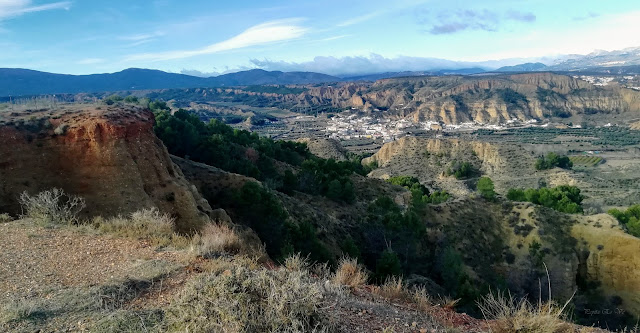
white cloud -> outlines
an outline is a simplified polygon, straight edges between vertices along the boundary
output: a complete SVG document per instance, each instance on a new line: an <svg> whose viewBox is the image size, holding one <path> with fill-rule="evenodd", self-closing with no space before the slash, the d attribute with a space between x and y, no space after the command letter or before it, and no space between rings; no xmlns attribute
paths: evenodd
<svg viewBox="0 0 640 333"><path fill-rule="evenodd" d="M482 55L477 54L459 58L459 60L471 60L480 61L494 59L529 57L536 57L567 54L587 54L597 49L611 51L640 46L640 11L621 14L592 17L586 25L577 25L569 29L560 30L556 29L546 30L536 30L527 35L513 37L511 50Z"/></svg>
<svg viewBox="0 0 640 333"><path fill-rule="evenodd" d="M71 6L71 1L67 1L57 2L39 5L34 5L31 0L0 0L0 20L20 16L29 13L39 12L43 11L59 9L63 9L68 10Z"/></svg>
<svg viewBox="0 0 640 333"><path fill-rule="evenodd" d="M442 59L418 57L400 56L393 58L389 58L376 54L371 54L367 56L333 57L319 56L310 61L298 63L294 62L276 61L253 59L251 61L254 66L267 70L296 71L303 71L318 72L333 75L344 76L388 72L415 71L423 71L437 69L454 69L478 66L481 64L466 62L459 62Z"/></svg>
<svg viewBox="0 0 640 333"><path fill-rule="evenodd" d="M283 20L273 21L254 26L231 38L196 50L184 50L150 53L143 53L131 55L124 59L125 62L146 61L161 61L181 59L202 55L212 54L231 50L272 43L290 40L301 37L307 33L308 29L299 25L300 19L289 19Z"/></svg>

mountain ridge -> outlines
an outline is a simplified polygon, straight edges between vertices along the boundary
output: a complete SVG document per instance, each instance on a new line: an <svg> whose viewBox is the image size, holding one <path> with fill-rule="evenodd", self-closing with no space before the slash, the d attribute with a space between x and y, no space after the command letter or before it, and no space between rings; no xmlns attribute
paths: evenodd
<svg viewBox="0 0 640 333"><path fill-rule="evenodd" d="M17 68L0 68L0 96L20 96L52 94L102 92L111 91L192 88L230 86L276 84L307 84L333 82L342 79L328 75L310 72L292 72L268 71L256 69L206 78L167 72L151 69L130 68L119 72L98 74L80 75L60 74Z"/></svg>

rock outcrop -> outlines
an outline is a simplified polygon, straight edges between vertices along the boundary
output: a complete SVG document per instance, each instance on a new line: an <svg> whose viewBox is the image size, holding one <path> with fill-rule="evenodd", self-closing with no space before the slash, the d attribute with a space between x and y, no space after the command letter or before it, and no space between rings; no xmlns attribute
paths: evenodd
<svg viewBox="0 0 640 333"><path fill-rule="evenodd" d="M132 106L117 106L73 105L56 109L19 112L12 113L0 123L0 140L3 144L0 148L0 210L15 214L21 213L17 198L24 190L31 194L55 187L64 189L68 193L84 197L88 207L81 213L87 218L100 215L105 217L131 213L142 208L155 206L175 217L177 230L187 232L198 228L211 211L209 204L199 194L195 187L186 181L180 169L173 164L165 147L153 132L154 116L149 110Z"/></svg>
<svg viewBox="0 0 640 333"><path fill-rule="evenodd" d="M599 282L601 290L609 297L619 296L623 301L622 306L636 316L640 315L640 239L625 233L613 217L606 215L598 215L583 218L584 223L577 223L572 230L573 236L580 241L579 250L585 255L581 262L584 267L583 273L586 280Z"/></svg>

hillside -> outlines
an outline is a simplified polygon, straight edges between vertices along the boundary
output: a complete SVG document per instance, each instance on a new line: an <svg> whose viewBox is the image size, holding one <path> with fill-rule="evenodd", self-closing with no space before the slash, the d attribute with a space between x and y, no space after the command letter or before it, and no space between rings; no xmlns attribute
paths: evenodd
<svg viewBox="0 0 640 333"><path fill-rule="evenodd" d="M541 120L552 117L562 118L577 115L602 114L630 114L637 115L640 110L640 92L614 87L597 87L584 81L567 76L549 73L533 73L527 74L479 76L419 77L380 80L370 86L350 84L339 87L313 88L298 96L288 96L283 99L299 105L330 105L334 107L357 107L373 113L377 109L387 111L387 114L410 118L415 121L438 121L447 124L457 124L465 122L494 123L502 123L514 119L525 121L531 119Z"/></svg>
<svg viewBox="0 0 640 333"><path fill-rule="evenodd" d="M400 156L419 157L422 145L457 156L473 156L468 147L476 151L478 165L487 172L504 173L506 150L488 144L444 141L386 146L375 156L381 168L372 171L351 161L336 162L312 156L304 144L274 141L215 122L204 124L197 117L181 111L172 114L163 103L152 103L156 124L148 108L118 103L110 106L64 105L56 109L7 114L0 132L17 150L5 150L0 161L3 183L0 207L14 217L22 211L15 201L24 189L32 195L54 186L85 198L87 206L73 225L49 224L31 210L19 221L2 214L2 247L15 271L47 286L25 297L20 290L10 291L0 312L0 328L11 331L45 329L117 330L128 325L151 327L160 331L185 331L185 325L240 325L238 320L256 320L249 325L267 325L269 320L300 320L303 325L318 324L332 332L379 331L392 327L397 332L461 330L467 332L487 331L494 321L484 321L475 303L491 290L507 288L517 297L550 297L537 281L552 288L552 297L562 304L576 289L574 318L583 324L622 325L630 321L630 315L585 317L580 314L595 304L618 305L633 315L640 313L637 275L639 239L626 235L616 220L607 215L584 216L561 213L541 206L499 199L493 201L470 195L442 195L446 183L430 182L432 172L412 175L411 163L401 170L392 161ZM357 258L369 276L349 290L336 284L342 256ZM268 315L241 317L219 315L220 311L243 311L225 300L241 301L245 296L255 300ZM374 177L382 172L391 176L416 175L430 188L411 186L411 190ZM77 266L75 273L42 259L63 250L76 253L64 261ZM328 266L312 269L289 258L295 252ZM112 279L81 274L97 270L102 265L108 265ZM289 311L289 305L269 303L289 299L299 310L271 316L271 311ZM264 286L276 286L277 298L261 298ZM120 246L118 251L100 251L111 236ZM580 329L549 317L569 333ZM0 269L0 278L9 282L11 275ZM30 247L21 245L29 236L34 239ZM403 275L405 282L384 282ZM451 312L451 307L477 317ZM549 268L549 282L541 262Z"/></svg>
<svg viewBox="0 0 640 333"><path fill-rule="evenodd" d="M258 85L269 84L305 84L340 81L338 78L323 74L307 72L282 72L276 71L270 72L256 69L207 78L171 73L155 70L133 68L110 74L72 75L55 74L24 69L17 69L5 68L0 70L0 97L49 94L105 92L114 91L164 89L181 88L197 88L227 86Z"/></svg>
<svg viewBox="0 0 640 333"><path fill-rule="evenodd" d="M535 164L542 151L553 151L547 145L539 144L502 143L498 140L490 142L470 139L433 139L406 137L384 145L374 156L364 160L364 164L375 161L380 166L368 176L385 179L395 175L405 175L417 177L424 185L436 189L443 189L455 194L463 196L473 192L475 184L474 179L482 175L490 177L494 182L498 193L506 194L511 188L537 188L543 184L550 186L571 185L579 187L586 196L584 205L601 211L621 205L631 205L640 200L640 190L632 185L640 180L640 174L635 171L639 165L636 149L606 153L607 162L594 167L571 170L556 168L545 170L536 170ZM446 175L446 171L457 163L468 162L480 172L469 180L459 180L454 177Z"/></svg>
<svg viewBox="0 0 640 333"><path fill-rule="evenodd" d="M197 103L203 105L219 105L223 103L235 103L239 106L270 107L303 112L311 110L317 112L336 112L353 109L366 112L373 116L408 119L414 122L439 122L450 125L472 122L487 124L503 124L511 121L548 120L579 123L592 120L595 124L604 125L614 119L622 121L636 119L640 113L640 91L623 88L615 84L598 86L575 77L545 72L513 74L481 74L466 76L422 76L382 79L375 82L347 82L318 86L306 86L302 89L217 89L170 90L148 93L151 99L174 100L182 106Z"/></svg>

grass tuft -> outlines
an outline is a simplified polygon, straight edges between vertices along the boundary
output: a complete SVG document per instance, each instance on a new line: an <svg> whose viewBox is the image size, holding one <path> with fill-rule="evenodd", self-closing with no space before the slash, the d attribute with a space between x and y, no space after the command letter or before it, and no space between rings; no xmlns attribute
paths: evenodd
<svg viewBox="0 0 640 333"><path fill-rule="evenodd" d="M362 286L366 284L368 280L369 276L365 270L364 267L357 263L357 259L346 258L342 258L336 271L332 278L333 282L339 284L347 286L354 288Z"/></svg>
<svg viewBox="0 0 640 333"><path fill-rule="evenodd" d="M536 333L555 333L574 332L573 327L566 322L566 317L564 314L565 307L561 307L551 301L544 303L533 304L525 299L517 299L510 294L499 293L490 293L482 298L478 305L490 328L493 333L521 332Z"/></svg>
<svg viewBox="0 0 640 333"><path fill-rule="evenodd" d="M211 258L217 255L228 254L239 254L242 249L242 243L240 238L233 229L228 226L215 223L211 223L206 225L200 233L195 235L192 239L191 247L193 252L200 256L207 258Z"/></svg>
<svg viewBox="0 0 640 333"><path fill-rule="evenodd" d="M206 274L187 284L176 301L167 312L167 322L170 331L209 332L326 332L333 327L319 312L323 298L323 289L319 281L313 279L303 265L304 261L298 257L290 260L291 266L274 269L260 268L255 271L239 265L235 265L219 274Z"/></svg>
<svg viewBox="0 0 640 333"><path fill-rule="evenodd" d="M120 216L108 219L97 217L90 223L101 232L115 235L121 237L125 237L139 239L146 239L152 242L154 245L162 247L171 246L177 249L187 249L192 242L191 238L175 233L174 228L175 220L168 214L163 214L155 207L153 208L140 210L133 213L128 217L124 217Z"/></svg>

